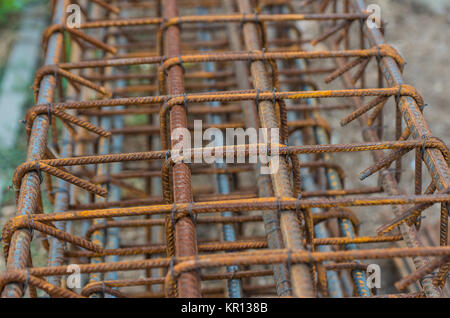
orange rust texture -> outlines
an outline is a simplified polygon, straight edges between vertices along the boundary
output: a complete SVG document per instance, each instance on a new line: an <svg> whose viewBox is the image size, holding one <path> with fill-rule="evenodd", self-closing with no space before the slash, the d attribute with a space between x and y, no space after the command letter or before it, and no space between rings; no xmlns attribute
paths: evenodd
<svg viewBox="0 0 450 318"><path fill-rule="evenodd" d="M16 169L13 179L18 209L17 215L6 223L1 234L7 270L0 274L1 297L36 297L44 293L54 297L184 297L231 296L226 282L238 281L243 296L329 297L334 294L327 277L330 270L355 288L341 291L343 297L445 297L450 257L448 239L449 169L450 156L446 143L430 133L422 114L425 105L419 91L400 77L406 62L393 47L383 42L382 30L370 30L364 26L369 13L361 9L357 1L224 0L108 1L79 1L85 19L78 29L66 27L64 13L69 1L52 0L54 19L43 35L43 47L47 56L55 56L37 71L34 83L35 104L30 106L24 120L30 146L27 160ZM170 139L175 128L193 129L194 118L203 120L204 128L280 128L281 139L275 144L251 144L191 149L190 155L174 156L172 149L181 141ZM396 286L398 294L374 295L363 293L365 282L345 273L364 273L368 260L397 258ZM239 151L247 158L265 149L270 155L277 146L281 169L267 178L259 176L259 166L251 163L222 165L189 164L184 161L206 153L236 156ZM345 187L346 170L331 158L360 155L368 151L374 160L359 176L361 180L377 174L378 186ZM362 140L354 143L331 144L334 126L325 119L330 111L340 116L343 128L355 120L360 124ZM79 264L82 274L116 274L73 290L52 277L66 277L69 264ZM390 218L378 214L382 227L369 226L371 235L360 235L358 211L375 206L391 210ZM401 190L401 163L409 152L415 152L414 190ZM30 240L40 239L49 257L48 267L34 267L30 252ZM440 221L433 226L420 227L422 217L433 205L440 205ZM396 118L396 138L384 139L384 117ZM222 194L214 184L218 175L227 175L233 191ZM298 21L312 21L322 32L314 37L299 28ZM437 245L423 246L417 238L419 231L439 238ZM234 241L223 240L224 225L232 226L237 237ZM72 53L63 52L63 34L72 47ZM326 229L328 237L316 237L318 224ZM68 247L55 252L52 248L56 239ZM308 175L314 180L315 189L307 188L304 181ZM369 67L379 75L373 82L367 75ZM53 207L44 207L41 196L46 194ZM303 137L302 143L291 143L299 131ZM221 123L208 122L211 115L221 117ZM340 90L327 85L342 80ZM135 273L135 278L123 278L122 272ZM146 277L138 279L138 270L145 270ZM210 33L210 41L202 40L201 34ZM422 191L424 180L431 180L427 188ZM248 228L262 229L255 236ZM67 194L61 211L61 194ZM112 247L107 244L116 239L120 243ZM214 71L205 70L205 65L214 65ZM110 145L105 154L100 145ZM345 224L344 230L337 230L337 224ZM63 180L68 188L57 188ZM197 14L200 7L209 14ZM320 50L310 49L320 43ZM113 147L120 138L119 149ZM288 114L297 114L294 121Z"/></svg>

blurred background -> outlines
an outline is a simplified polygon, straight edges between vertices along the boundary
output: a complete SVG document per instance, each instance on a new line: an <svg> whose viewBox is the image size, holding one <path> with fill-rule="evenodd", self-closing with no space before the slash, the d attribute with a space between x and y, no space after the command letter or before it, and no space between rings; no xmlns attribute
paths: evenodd
<svg viewBox="0 0 450 318"><path fill-rule="evenodd" d="M26 138L22 121L25 112L32 104L32 83L35 70L42 62L41 33L48 26L50 17L49 0L0 0L0 227L15 213L14 192L10 186L14 169L26 159ZM407 62L404 74L407 83L414 85L422 95L428 105L424 111L425 117L434 135L439 137L449 144L450 138L450 86L450 0L366 0L366 4L376 4L380 6L382 18L386 23L386 41L397 48ZM39 250L32 253L39 254Z"/></svg>

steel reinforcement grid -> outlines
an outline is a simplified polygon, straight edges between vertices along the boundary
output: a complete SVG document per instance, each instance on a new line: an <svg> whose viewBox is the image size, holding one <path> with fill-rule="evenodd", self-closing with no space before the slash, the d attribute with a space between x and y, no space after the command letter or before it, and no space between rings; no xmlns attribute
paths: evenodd
<svg viewBox="0 0 450 318"><path fill-rule="evenodd" d="M422 114L426 105L418 91L401 77L405 62L395 48L384 42L385 25L373 17L363 0L151 0L78 0L52 0L52 22L43 35L44 65L37 71L34 83L35 103L29 106L24 123L28 138L27 160L15 170L13 181L18 213L3 227L2 240L7 269L0 275L1 297L250 297L254 296L319 297L447 297L450 250L448 244L449 152L444 142L432 134ZM206 137L207 132L225 136L231 128L238 135L236 144ZM263 131L270 132L262 142L251 138L249 131ZM196 133L205 138L191 146L191 137L178 131ZM33 249L42 246L47 255L36 260ZM209 154L219 158L212 162L201 159ZM381 278L376 276L377 266L381 266Z"/></svg>

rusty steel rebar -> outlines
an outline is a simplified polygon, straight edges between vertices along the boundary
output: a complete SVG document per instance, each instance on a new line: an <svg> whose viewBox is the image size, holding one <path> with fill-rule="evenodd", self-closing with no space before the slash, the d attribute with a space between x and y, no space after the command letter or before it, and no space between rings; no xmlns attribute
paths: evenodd
<svg viewBox="0 0 450 318"><path fill-rule="evenodd" d="M3 226L2 238L6 269L0 276L1 297L178 297L248 297L252 296L409 298L424 297L450 297L447 281L449 268L448 223L450 153L444 141L433 135L423 117L425 103L419 91L401 77L406 63L398 51L383 40L384 28L367 28L366 21L370 15L363 0L229 0L77 1L84 19L78 28L69 28L66 20L68 0L52 1L52 23L43 33L44 65L37 70L33 87L36 99L26 112L24 124L28 141L27 161L17 167L13 177L17 214ZM386 288L376 292L367 280L368 266L382 261L398 293ZM245 135L239 142L191 143L191 136L179 135L179 130L203 136L212 130L224 136L232 129ZM41 243L47 256L48 266L35 266L30 248L33 239ZM245 138L246 131L270 128L267 139ZM277 159L278 168L266 175L262 169L274 167L275 162L252 161L252 157L265 155ZM74 265L80 271L82 287L73 287L68 280ZM438 205L440 217L432 222L422 218ZM413 154L414 169L407 170L404 162ZM351 158L362 166L349 164L340 158ZM207 162L207 156L213 156L218 162ZM302 29L306 20L312 28ZM363 154L371 154L372 163Z"/></svg>

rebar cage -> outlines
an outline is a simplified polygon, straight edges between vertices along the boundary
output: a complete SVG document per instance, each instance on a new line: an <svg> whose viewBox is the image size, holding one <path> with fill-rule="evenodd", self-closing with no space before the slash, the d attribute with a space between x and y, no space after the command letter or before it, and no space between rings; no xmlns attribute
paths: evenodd
<svg viewBox="0 0 450 318"><path fill-rule="evenodd" d="M0 275L2 297L211 297L283 296L288 297L438 297L445 295L450 252L448 245L449 155L445 142L433 136L422 115L425 105L420 93L401 78L405 62L395 48L383 42L384 24L373 17L362 0L196 0L134 1L116 0L52 0L52 22L42 35L46 63L37 71L34 84L35 104L27 111L25 125L28 137L27 161L17 168L13 179L17 202L17 215L5 224L2 237L7 270ZM182 127L194 131L196 120L202 120L202 130L213 128L224 133L228 129L266 128L279 130L278 139L259 148L247 141L227 146L219 140L205 148L203 143L182 154L180 159L208 152L227 154L241 152L247 160L254 153L278 151L278 169L269 175L260 172L265 163L239 162L188 163L173 156L174 147L188 140L173 138L173 133ZM45 247L47 266L33 265L32 244ZM367 267L371 264L382 264L382 289L377 289ZM434 222L422 220L426 213L438 215ZM73 26L77 13L81 15L81 24ZM358 165L366 169L357 175Z"/></svg>

